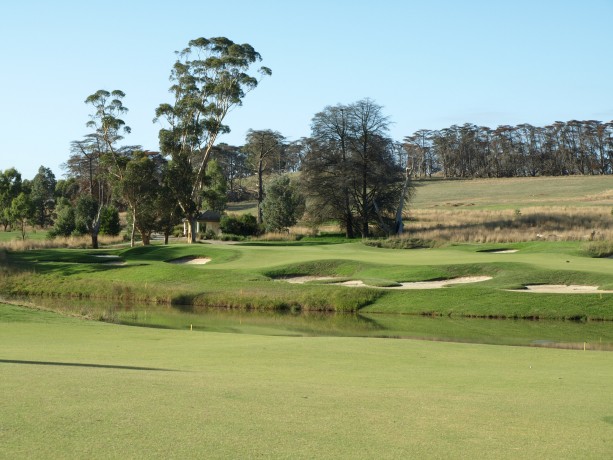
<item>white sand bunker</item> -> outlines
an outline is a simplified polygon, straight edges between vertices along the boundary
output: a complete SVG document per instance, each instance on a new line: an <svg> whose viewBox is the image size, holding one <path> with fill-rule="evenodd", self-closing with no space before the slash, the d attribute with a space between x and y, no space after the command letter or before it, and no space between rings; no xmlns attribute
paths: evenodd
<svg viewBox="0 0 613 460"><path fill-rule="evenodd" d="M598 286L580 285L526 285L524 289L509 290L515 292L549 293L575 294L598 293L613 293L611 290L598 290Z"/></svg>
<svg viewBox="0 0 613 460"><path fill-rule="evenodd" d="M205 264L211 261L211 258L205 257L184 257L182 258L176 259L168 261L166 262L173 264L191 264L198 265Z"/></svg>
<svg viewBox="0 0 613 460"><path fill-rule="evenodd" d="M326 281L335 279L335 277L323 276L296 276L298 277L281 278L281 280L289 283L296 284L303 284L310 281Z"/></svg>
<svg viewBox="0 0 613 460"><path fill-rule="evenodd" d="M490 251L490 253L495 254L502 254L515 253L519 251L516 249L505 249L507 250Z"/></svg>
<svg viewBox="0 0 613 460"><path fill-rule="evenodd" d="M331 283L333 285L351 287L366 287L382 289L395 289L400 290L405 289L436 289L445 287L451 285L473 283L485 281L492 279L490 276L472 276L470 277L461 277L452 279L432 281L414 282L399 283L399 286L391 286L387 287L366 285L362 280L353 280ZM330 276L299 276L295 277L281 278L279 279L289 283L298 284L303 284L312 281L329 281L339 278Z"/></svg>
<svg viewBox="0 0 613 460"><path fill-rule="evenodd" d="M412 282L402 283L398 286L384 287L377 287L383 289L410 290L408 289L437 289L456 284L465 284L486 281L492 279L492 277L486 276L472 276L470 277L463 277L451 279L434 281ZM367 285L359 280L354 280L334 284L339 285L353 287L376 287Z"/></svg>

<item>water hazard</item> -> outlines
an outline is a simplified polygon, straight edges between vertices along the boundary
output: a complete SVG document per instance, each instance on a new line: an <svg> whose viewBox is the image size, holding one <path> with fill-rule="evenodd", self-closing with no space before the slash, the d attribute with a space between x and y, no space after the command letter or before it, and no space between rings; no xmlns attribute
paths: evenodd
<svg viewBox="0 0 613 460"><path fill-rule="evenodd" d="M458 318L454 317L428 317L394 314L358 313L284 312L205 309L193 311L192 307L112 303L96 301L80 301L60 299L37 299L36 304L65 313L104 321L133 326L227 333L287 336L339 336L413 339L522 346L530 346L613 351L613 322L595 321L584 322L568 321Z"/></svg>

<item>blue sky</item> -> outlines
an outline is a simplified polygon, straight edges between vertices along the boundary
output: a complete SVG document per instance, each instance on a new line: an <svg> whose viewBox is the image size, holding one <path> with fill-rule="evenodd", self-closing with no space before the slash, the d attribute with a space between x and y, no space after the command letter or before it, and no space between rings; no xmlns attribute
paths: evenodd
<svg viewBox="0 0 613 460"><path fill-rule="evenodd" d="M124 119L133 131L124 141L156 151L159 126L152 123L156 106L169 100L169 73L175 58L174 51L184 48L191 38L225 36L236 42L251 44L263 57L262 63L274 71L226 119L233 131L219 140L232 144L242 145L247 129L274 129L292 140L309 135L311 117L325 107L369 97L381 105L393 123L389 134L397 141L421 128L438 129L467 122L494 127L503 124L529 123L541 126L558 120L585 119L613 120L613 61L610 50L613 39L613 0L470 1L354 0L169 1L20 1L5 2L0 8L0 37L3 63L0 75L0 170L15 166L25 178L32 178L41 164L52 169L59 179L64 173L60 166L68 158L70 142L88 133L85 124L91 109L82 102L98 89L121 89L127 94L124 103L130 110Z"/></svg>

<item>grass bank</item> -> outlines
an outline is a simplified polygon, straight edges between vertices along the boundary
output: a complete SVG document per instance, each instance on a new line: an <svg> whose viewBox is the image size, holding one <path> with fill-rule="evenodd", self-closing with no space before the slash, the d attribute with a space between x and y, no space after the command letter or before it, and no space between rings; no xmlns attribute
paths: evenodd
<svg viewBox="0 0 613 460"><path fill-rule="evenodd" d="M199 307L216 307L250 309L355 310L392 313L509 318L595 319L613 319L613 294L599 292L579 295L510 292L530 284L598 285L601 289L613 289L613 265L609 259L596 259L587 256L581 244L574 242L547 242L517 243L512 246L518 252L501 254L490 251L511 246L469 244L430 249L396 250L371 247L358 243L317 245L300 242L295 243L242 245L171 245L97 251L85 250L51 249L6 253L2 263L5 269L0 276L0 288L6 296L46 296L154 302L188 306L197 313ZM477 275L493 277L488 281L472 284L456 285L434 290L387 290L383 288L403 282L448 279ZM371 287L361 288L344 287L323 282L314 282L298 285L288 283L282 278L306 275L335 277L339 280L359 280ZM212 260L205 265L184 265L168 263L184 257L206 257Z"/></svg>
<svg viewBox="0 0 613 460"><path fill-rule="evenodd" d="M250 458L260 456L270 458L608 458L613 451L613 394L608 387L613 375L613 354L608 353L377 339L281 337L225 334L135 328L86 321L0 305L0 392L5 396L0 414L0 458L195 458Z"/></svg>

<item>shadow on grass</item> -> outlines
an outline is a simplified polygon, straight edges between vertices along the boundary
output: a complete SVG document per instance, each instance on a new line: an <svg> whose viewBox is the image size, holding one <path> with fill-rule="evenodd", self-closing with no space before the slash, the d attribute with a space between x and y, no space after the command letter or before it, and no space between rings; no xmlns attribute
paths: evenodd
<svg viewBox="0 0 613 460"><path fill-rule="evenodd" d="M178 372L174 369L156 368L132 366L110 365L83 363L50 362L43 361L15 360L0 359L0 363L11 364L41 365L50 366L86 367L93 368L128 370L151 371L155 371Z"/></svg>

